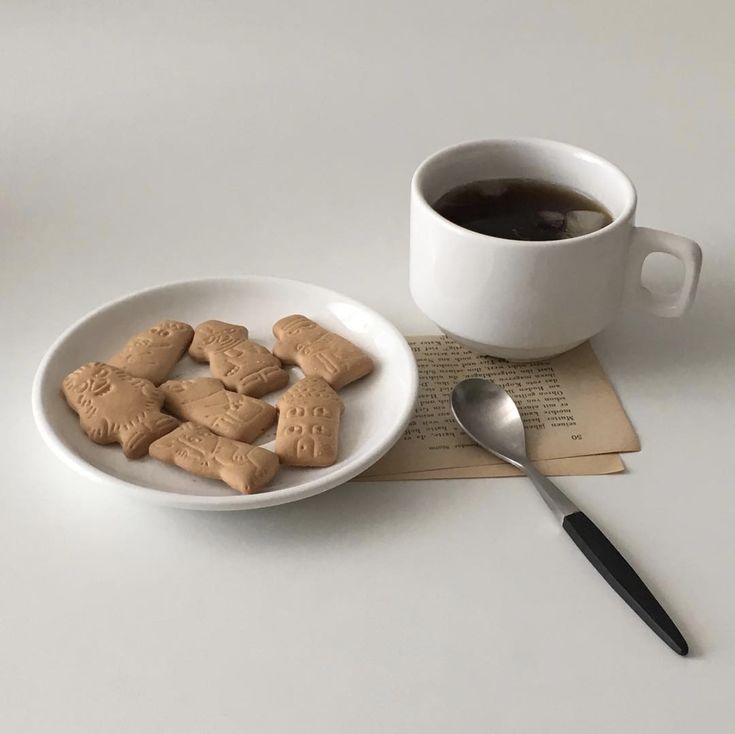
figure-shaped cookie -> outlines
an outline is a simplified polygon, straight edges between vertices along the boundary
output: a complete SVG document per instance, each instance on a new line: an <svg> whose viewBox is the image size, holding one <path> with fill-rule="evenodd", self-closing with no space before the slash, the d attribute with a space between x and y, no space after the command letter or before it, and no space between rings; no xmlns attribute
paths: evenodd
<svg viewBox="0 0 735 734"><path fill-rule="evenodd" d="M274 336L279 340L274 347L273 353L285 363L297 364L307 376L315 375L321 377L336 390L370 373L374 367L372 358L362 350L344 338L323 328L313 321L301 315L292 315L280 319L273 327Z"/></svg>
<svg viewBox="0 0 735 734"><path fill-rule="evenodd" d="M190 325L178 321L164 320L130 338L119 352L109 359L108 363L126 371L133 376L150 380L154 385L158 385L164 381L170 372L186 351L194 335L194 331Z"/></svg>
<svg viewBox="0 0 735 734"><path fill-rule="evenodd" d="M218 436L205 427L187 421L174 431L153 443L149 450L151 456L166 463L174 464L194 474L205 477L222 480L232 488L244 494L254 493L265 487L277 473L279 464L278 458L273 452L241 442Z"/></svg>
<svg viewBox="0 0 735 734"><path fill-rule="evenodd" d="M189 351L190 357L201 362L209 362L211 373L224 383L225 387L239 393L255 397L259 397L285 386L288 382L289 377L287 372L281 368L281 362L264 347L248 339L248 331L245 327L216 320L210 320L199 325L196 329Z"/></svg>
<svg viewBox="0 0 735 734"><path fill-rule="evenodd" d="M196 378L181 380L170 380L159 386L165 396L165 408L178 417L187 421L193 421L210 429L218 435L240 441L252 442L274 423L277 413L276 409L267 402L226 390L218 379L210 378Z"/></svg>
<svg viewBox="0 0 735 734"><path fill-rule="evenodd" d="M321 377L311 376L301 380L291 387L278 401L279 417L276 437L275 450L282 463L295 466L318 467L329 466L335 463L338 453L340 420L343 409L342 401L335 391Z"/></svg>
<svg viewBox="0 0 735 734"><path fill-rule="evenodd" d="M159 411L164 400L164 394L148 380L134 377L119 368L99 362L89 362L70 374L63 380L63 392L70 407L79 415L81 427L91 440L99 444L119 443L127 458L140 458L146 454L151 443L177 427L178 420Z"/></svg>

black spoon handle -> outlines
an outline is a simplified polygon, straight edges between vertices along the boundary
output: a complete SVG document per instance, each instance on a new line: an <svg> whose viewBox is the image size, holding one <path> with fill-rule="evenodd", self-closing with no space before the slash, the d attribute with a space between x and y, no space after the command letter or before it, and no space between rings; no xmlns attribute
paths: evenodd
<svg viewBox="0 0 735 734"><path fill-rule="evenodd" d="M676 626L631 566L593 522L581 510L565 516L562 523L564 529L587 558L610 585L657 635L679 655L687 655L689 649L686 641Z"/></svg>

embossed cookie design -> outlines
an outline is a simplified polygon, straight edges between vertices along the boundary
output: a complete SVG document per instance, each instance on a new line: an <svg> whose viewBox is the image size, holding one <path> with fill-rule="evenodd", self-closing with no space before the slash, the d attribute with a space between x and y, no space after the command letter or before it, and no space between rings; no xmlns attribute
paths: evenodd
<svg viewBox="0 0 735 734"><path fill-rule="evenodd" d="M307 376L320 376L336 390L370 373L374 367L373 361L369 355L346 339L325 329L303 315L292 315L280 319L273 327L273 334L278 340L272 352L285 363L298 365Z"/></svg>
<svg viewBox="0 0 735 734"><path fill-rule="evenodd" d="M89 362L71 373L64 379L62 389L68 404L79 416L81 428L91 440L99 444L119 443L126 457L133 459L144 456L152 442L176 428L179 423L176 419L161 412L164 394L148 380L135 377L117 367L99 362Z"/></svg>
<svg viewBox="0 0 735 734"><path fill-rule="evenodd" d="M134 376L149 380L155 385L162 383L186 351L194 335L193 327L185 323L172 320L164 320L130 338L123 348L108 360L109 364L124 370Z"/></svg>
<svg viewBox="0 0 735 734"><path fill-rule="evenodd" d="M259 397L285 386L289 379L288 373L282 369L280 360L272 354L264 347L249 340L246 327L211 319L197 326L189 351L190 357L201 362L209 362L211 374L222 382L226 387L239 393L255 397Z"/></svg>
<svg viewBox="0 0 735 734"><path fill-rule="evenodd" d="M277 411L272 405L258 399L226 390L220 381L214 378L196 378L194 379L170 380L159 386L165 396L165 408L178 417L187 421L193 421L208 428L218 435L239 441L252 442L276 421Z"/></svg>
<svg viewBox="0 0 735 734"><path fill-rule="evenodd" d="M279 417L276 438L275 450L282 463L294 466L313 467L321 467L333 465L337 459L339 442L339 428L343 406L342 401L335 391L320 377L311 376L303 379L292 386L278 401Z"/></svg>
<svg viewBox="0 0 735 734"><path fill-rule="evenodd" d="M265 449L216 435L206 427L187 421L174 431L154 442L150 447L150 455L163 462L176 465L196 475L221 480L240 493L249 494L263 489L276 475L279 465L278 457L273 453Z"/></svg>

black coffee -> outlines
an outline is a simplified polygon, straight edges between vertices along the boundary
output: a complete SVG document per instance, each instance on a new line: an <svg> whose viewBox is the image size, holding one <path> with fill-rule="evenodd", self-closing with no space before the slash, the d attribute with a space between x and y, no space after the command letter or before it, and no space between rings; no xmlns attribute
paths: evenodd
<svg viewBox="0 0 735 734"><path fill-rule="evenodd" d="M439 198L432 206L438 213L457 225L482 234L508 239L532 241L557 240L581 236L598 230L613 222L610 213L598 202L576 190L559 185L531 179L496 179L476 181L456 187Z"/></svg>

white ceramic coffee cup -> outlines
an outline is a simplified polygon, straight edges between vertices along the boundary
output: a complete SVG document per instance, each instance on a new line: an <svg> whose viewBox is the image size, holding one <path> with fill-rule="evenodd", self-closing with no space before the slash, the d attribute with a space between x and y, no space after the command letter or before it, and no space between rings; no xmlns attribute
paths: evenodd
<svg viewBox="0 0 735 734"><path fill-rule="evenodd" d="M636 190L627 176L613 164L592 153L572 145L541 139L496 139L460 144L437 152L422 163L413 176L411 192L410 289L417 306L449 336L478 352L515 360L543 359L566 351L598 333L616 317L625 296L634 298L656 315L671 317L683 315L693 302L701 267L701 249L694 241L662 231L635 226ZM615 219L600 231L570 239L541 242L508 240L480 234L454 224L433 210L432 205L451 188L477 180L499 178L539 179L577 189L602 203ZM653 293L641 284L643 260L653 252L665 252L681 260L685 279L676 293Z"/></svg>

